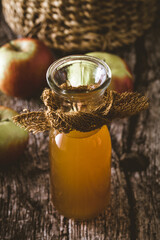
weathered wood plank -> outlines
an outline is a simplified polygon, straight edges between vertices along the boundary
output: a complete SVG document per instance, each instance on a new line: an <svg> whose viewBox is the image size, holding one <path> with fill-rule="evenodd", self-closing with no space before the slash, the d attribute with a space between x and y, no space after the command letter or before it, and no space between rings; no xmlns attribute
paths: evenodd
<svg viewBox="0 0 160 240"><path fill-rule="evenodd" d="M160 96L160 72L159 68L160 58L160 37L158 37L159 25L160 21L155 24L155 31L151 31L145 38L144 41L139 41L136 46L137 60L137 65L142 66L137 69L139 70L138 74L141 80L142 79L141 83L144 89L150 100L150 106L149 110L139 116L135 130L134 138L132 139L132 143L131 150L135 152L142 153L149 158L149 164L148 168L144 171L137 173L131 175L131 186L132 186L136 203L135 207L137 212L138 239L160 239L160 232L159 228L160 224L160 201L159 203L160 184L159 180L160 174L160 161L159 163L160 155ZM145 72L144 69L144 65L145 67Z"/></svg>
<svg viewBox="0 0 160 240"><path fill-rule="evenodd" d="M160 58L160 51L159 20L158 18L153 28L143 37L137 40L135 44L135 55L136 59L134 69L136 82L135 86L137 90L145 93L149 98L150 102L150 106L148 110L138 116L131 118L128 131L124 132L124 145L123 152L131 152L140 157L139 159L132 159L129 164L128 160L123 167L127 183L127 187L129 192L128 199L131 212L131 224L134 224L131 228L131 239L160 239L160 232L159 228L160 224L160 201L159 203L160 197L159 193L160 191L160 184L159 180L160 174L160 138L159 134L160 130L160 72L159 68Z"/></svg>

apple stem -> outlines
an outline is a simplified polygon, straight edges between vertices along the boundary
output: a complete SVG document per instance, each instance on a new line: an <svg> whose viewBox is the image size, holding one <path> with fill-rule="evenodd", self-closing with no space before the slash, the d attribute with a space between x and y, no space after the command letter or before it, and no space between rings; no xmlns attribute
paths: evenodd
<svg viewBox="0 0 160 240"><path fill-rule="evenodd" d="M16 46L11 42L9 42L10 47L14 50L16 51L20 51L20 48Z"/></svg>

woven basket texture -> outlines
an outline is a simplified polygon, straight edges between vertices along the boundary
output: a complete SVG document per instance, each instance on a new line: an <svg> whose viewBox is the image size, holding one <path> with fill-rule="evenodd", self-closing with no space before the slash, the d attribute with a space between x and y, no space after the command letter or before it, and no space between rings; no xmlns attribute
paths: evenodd
<svg viewBox="0 0 160 240"><path fill-rule="evenodd" d="M99 51L110 50L133 42L144 33L144 31L150 27L154 19L156 10L156 0L2 0L3 13L7 22L13 31L18 35L39 38L52 48L66 52L70 52L77 51L81 52L90 51Z"/></svg>

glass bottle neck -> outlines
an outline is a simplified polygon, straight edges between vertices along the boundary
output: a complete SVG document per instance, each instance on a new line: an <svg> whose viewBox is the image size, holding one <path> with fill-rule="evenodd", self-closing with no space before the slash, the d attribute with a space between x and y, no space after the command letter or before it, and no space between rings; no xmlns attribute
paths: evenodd
<svg viewBox="0 0 160 240"><path fill-rule="evenodd" d="M65 57L56 61L48 68L47 75L47 80L50 87L55 93L59 99L62 107L67 109L65 111L81 111L85 112L90 111L95 108L101 104L102 98L106 89L110 83L111 77L111 73L110 69L107 64L103 61L97 58L89 56L83 55L74 55Z"/></svg>
<svg viewBox="0 0 160 240"><path fill-rule="evenodd" d="M103 100L103 96L105 91L105 89L98 90L94 91L96 92L83 93L79 93L72 95L72 93L62 95L60 94L55 93L57 97L61 103L61 107L66 111L75 111L73 112L79 111L84 112L88 112L92 111L99 106L100 106Z"/></svg>

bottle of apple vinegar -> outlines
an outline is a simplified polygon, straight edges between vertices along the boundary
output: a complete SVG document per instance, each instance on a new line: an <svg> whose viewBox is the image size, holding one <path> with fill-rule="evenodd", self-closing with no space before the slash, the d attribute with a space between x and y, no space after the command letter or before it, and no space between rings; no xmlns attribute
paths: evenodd
<svg viewBox="0 0 160 240"><path fill-rule="evenodd" d="M83 132L74 130L68 133L60 133L54 129L51 129L50 134L49 146L50 162L50 174L52 198L54 205L65 217L77 219L88 219L96 216L104 210L109 202L110 192L111 164L111 141L109 132L107 126L105 125L98 129ZM62 58L53 63L49 68L47 72L47 80L49 85L61 102L61 107L72 113L79 111L80 112L86 112L89 110L95 109L101 103L103 95L111 80L111 71L107 64L99 59L89 56L77 56L76 55Z"/></svg>

